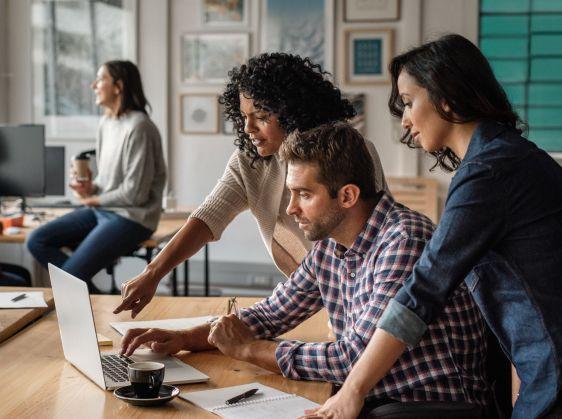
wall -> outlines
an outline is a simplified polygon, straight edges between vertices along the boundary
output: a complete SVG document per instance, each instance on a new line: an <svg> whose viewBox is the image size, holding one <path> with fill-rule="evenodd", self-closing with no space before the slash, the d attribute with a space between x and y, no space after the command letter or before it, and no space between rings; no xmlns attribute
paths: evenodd
<svg viewBox="0 0 562 419"><path fill-rule="evenodd" d="M7 18L8 6L6 0L0 0L0 123L5 123L8 119L8 100L1 100L7 97L9 70L7 56L7 48L8 44L7 39L8 34L7 27Z"/></svg>

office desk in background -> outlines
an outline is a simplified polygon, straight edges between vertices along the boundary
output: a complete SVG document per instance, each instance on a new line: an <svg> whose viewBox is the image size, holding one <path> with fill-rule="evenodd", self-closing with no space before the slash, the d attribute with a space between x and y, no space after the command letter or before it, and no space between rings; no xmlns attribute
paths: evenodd
<svg viewBox="0 0 562 419"><path fill-rule="evenodd" d="M181 207L176 210L171 212L164 212L158 225L157 229L150 238L140 244L139 249L143 249L146 253L140 256L134 255L143 259L148 264L163 245L168 241L179 231L186 221L193 210L193 207ZM21 233L16 235L5 235L0 234L0 243L9 243L23 245L27 237L34 229L47 222L72 211L70 208L47 208L36 207L37 212L45 212L45 217L41 222L33 221L30 216L26 216L25 223ZM209 296L209 252L207 243L204 248L204 295ZM32 274L32 284L35 286L49 286L50 282L46 280L37 279L41 277L45 279L47 274L45 270L37 265L37 267ZM183 279L184 285L184 296L189 295L189 259L183 262L184 272ZM178 295L177 278L177 270L175 267L171 274L172 284L172 295ZM111 261L107 261L109 266Z"/></svg>
<svg viewBox="0 0 562 419"><path fill-rule="evenodd" d="M164 406L147 408L132 406L115 398L111 391L104 391L68 363L63 356L55 311L51 312L0 346L0 368L3 384L0 388L0 417L21 418L99 418L103 417L114 418L146 417L157 418L217 418L217 416L177 398ZM289 380L251 364L234 360L216 350L196 353L184 353L178 357L211 377L209 382L178 386L183 391L195 391L244 384L256 381L289 393L295 393L321 404L331 395L332 385L327 383ZM146 320L224 314L228 298L167 297L157 296L138 316L138 320ZM119 348L120 335L109 326L110 321L131 321L128 313L113 315L112 311L121 299L117 296L93 295L92 299L96 331L114 340L114 351ZM308 341L328 341L327 312L323 310L283 337ZM260 298L239 298L240 307L249 306Z"/></svg>

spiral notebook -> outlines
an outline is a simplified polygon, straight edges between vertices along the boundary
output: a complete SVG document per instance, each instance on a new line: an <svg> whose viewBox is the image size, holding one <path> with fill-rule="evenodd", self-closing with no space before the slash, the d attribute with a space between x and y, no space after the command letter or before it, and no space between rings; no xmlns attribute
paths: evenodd
<svg viewBox="0 0 562 419"><path fill-rule="evenodd" d="M271 417L278 419L293 419L302 416L305 410L314 408L320 405L294 394L289 394L264 385L259 383L251 383L238 386L195 392L184 392L180 393L181 398L220 416L226 419L259 419ZM225 401L254 388L258 389L257 393L246 400L226 406Z"/></svg>

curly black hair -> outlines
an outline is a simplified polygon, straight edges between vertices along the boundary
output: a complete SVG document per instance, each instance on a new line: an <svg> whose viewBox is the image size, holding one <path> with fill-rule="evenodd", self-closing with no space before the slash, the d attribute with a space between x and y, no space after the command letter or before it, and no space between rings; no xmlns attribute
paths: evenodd
<svg viewBox="0 0 562 419"><path fill-rule="evenodd" d="M349 119L356 114L350 102L342 97L341 91L328 80L329 73L323 71L320 65L312 63L309 58L283 53L265 53L249 59L247 63L233 69L228 73L229 80L219 102L224 105L226 119L232 121L237 137L234 142L237 147L252 159L252 166L259 159L269 159L269 157L261 157L249 137L244 131L244 119L240 110L240 93L253 100L255 107L277 116L280 125L287 135L296 129L304 131L329 122Z"/></svg>

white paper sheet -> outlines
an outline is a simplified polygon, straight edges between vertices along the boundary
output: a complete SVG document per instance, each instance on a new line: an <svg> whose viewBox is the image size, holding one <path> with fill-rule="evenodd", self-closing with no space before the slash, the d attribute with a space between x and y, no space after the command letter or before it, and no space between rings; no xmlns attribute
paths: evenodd
<svg viewBox="0 0 562 419"><path fill-rule="evenodd" d="M40 291L19 291L15 292L0 292L0 308L34 308L47 307L44 297L44 292ZM25 294L27 297L14 302L10 300L22 294Z"/></svg>
<svg viewBox="0 0 562 419"><path fill-rule="evenodd" d="M195 317L174 319L170 319L146 321L116 322L111 322L110 325L123 336L129 329L136 328L158 328L172 330L177 330L186 329L198 326L207 322L215 318L215 316L204 316L200 317Z"/></svg>

